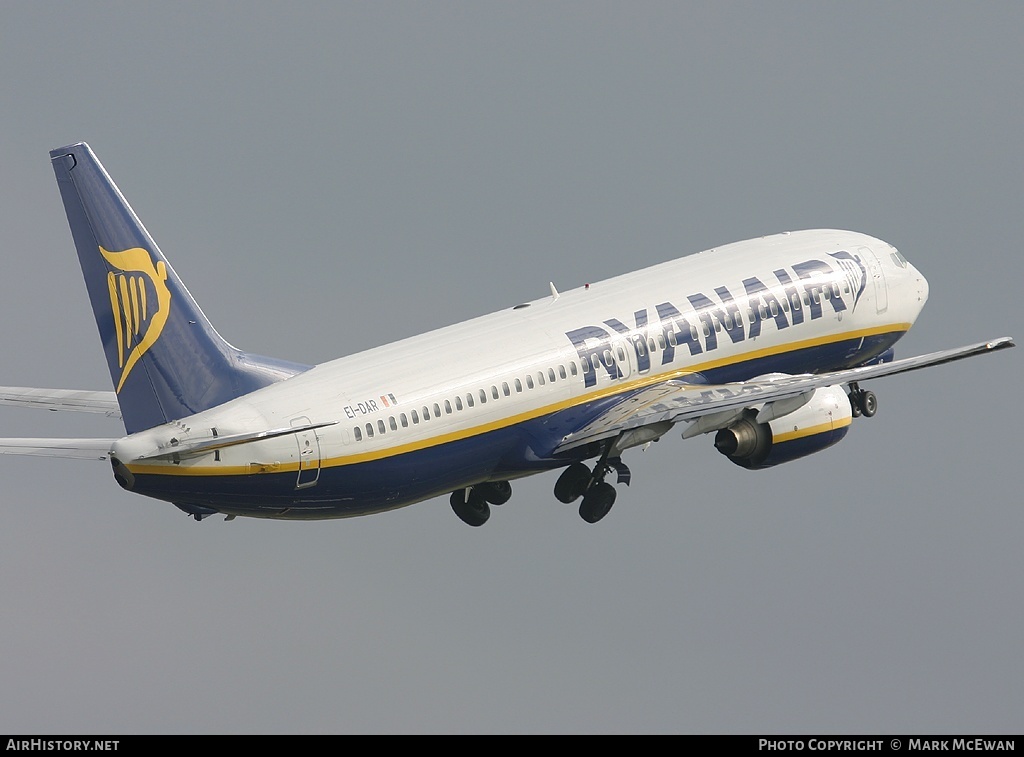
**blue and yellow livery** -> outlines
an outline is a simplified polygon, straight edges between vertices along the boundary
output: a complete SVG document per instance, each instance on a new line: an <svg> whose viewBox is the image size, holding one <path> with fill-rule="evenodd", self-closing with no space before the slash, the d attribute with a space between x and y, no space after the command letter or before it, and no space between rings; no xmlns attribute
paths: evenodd
<svg viewBox="0 0 1024 757"><path fill-rule="evenodd" d="M927 281L893 246L865 234L835 230L799 231L735 243L576 289L508 307L490 315L312 367L239 351L219 336L86 143L53 150L50 155L109 367L113 393L0 387L0 403L121 415L128 435L118 439L0 439L0 452L109 459L116 481L127 490L173 503L199 520L211 514L296 519L347 517L388 510L444 494L464 522L480 526L511 494L511 480L560 468L553 494L562 502L578 502L582 519L596 523L610 511L618 484L631 479L622 454L681 427L683 439L713 433L716 448L738 466L757 470L811 454L842 440L855 417L875 415L876 398L861 382L1014 346L1009 337L897 361L892 346L911 328L928 297Z"/></svg>

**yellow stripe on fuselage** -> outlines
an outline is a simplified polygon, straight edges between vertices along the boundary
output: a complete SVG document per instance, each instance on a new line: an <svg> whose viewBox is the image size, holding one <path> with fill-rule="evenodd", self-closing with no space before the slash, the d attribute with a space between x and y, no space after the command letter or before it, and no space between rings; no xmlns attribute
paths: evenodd
<svg viewBox="0 0 1024 757"><path fill-rule="evenodd" d="M659 374L646 376L620 383L582 395L482 424L390 447L360 453L321 459L320 468L350 465L392 457L480 435L528 421L563 410L661 383L684 376L762 358L843 341L888 333L906 332L912 324L900 323L798 341L697 364L692 364ZM299 462L288 463L221 466L185 466L170 464L147 464L131 463L126 466L132 473L181 476L220 476L286 472L298 472ZM815 428L781 436L775 441L784 441L828 430L827 428Z"/></svg>

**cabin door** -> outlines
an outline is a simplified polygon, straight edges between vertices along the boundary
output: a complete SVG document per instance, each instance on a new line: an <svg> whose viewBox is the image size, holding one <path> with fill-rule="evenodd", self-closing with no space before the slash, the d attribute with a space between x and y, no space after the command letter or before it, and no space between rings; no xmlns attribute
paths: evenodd
<svg viewBox="0 0 1024 757"><path fill-rule="evenodd" d="M888 305L887 287L882 263L872 250L866 247L859 247L859 253L868 269L868 275L872 281L873 292L876 305L876 312L880 314L887 311Z"/></svg>
<svg viewBox="0 0 1024 757"><path fill-rule="evenodd" d="M320 471L321 454L319 440L315 430L297 431L295 435L298 446L298 469L296 489L312 487L317 484ZM310 420L306 417L298 417L291 420L291 426L309 426Z"/></svg>

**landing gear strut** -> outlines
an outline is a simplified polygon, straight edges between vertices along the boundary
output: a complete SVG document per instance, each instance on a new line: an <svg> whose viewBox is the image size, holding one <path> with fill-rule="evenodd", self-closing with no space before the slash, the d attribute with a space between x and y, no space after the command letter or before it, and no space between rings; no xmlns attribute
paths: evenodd
<svg viewBox="0 0 1024 757"><path fill-rule="evenodd" d="M860 389L857 382L850 383L850 390L848 394L851 406L852 414L855 418L862 415L865 417L873 417L877 411L877 397L873 392Z"/></svg>

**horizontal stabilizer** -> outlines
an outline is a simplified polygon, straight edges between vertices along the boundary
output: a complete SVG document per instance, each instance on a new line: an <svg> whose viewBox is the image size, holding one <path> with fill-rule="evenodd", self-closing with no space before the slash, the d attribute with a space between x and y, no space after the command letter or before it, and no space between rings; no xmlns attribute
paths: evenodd
<svg viewBox="0 0 1024 757"><path fill-rule="evenodd" d="M121 418L121 413L114 391L64 390L23 387L0 386L0 405L6 405L44 409L103 414L113 418Z"/></svg>
<svg viewBox="0 0 1024 757"><path fill-rule="evenodd" d="M106 459L116 439L86 438L0 438L0 454L100 460Z"/></svg>
<svg viewBox="0 0 1024 757"><path fill-rule="evenodd" d="M145 455L139 455L135 460L162 459L168 459L179 457L194 456L229 447L317 429L337 424L338 420L319 423L223 436L206 437L199 439L180 441L176 439L172 439L170 444Z"/></svg>

